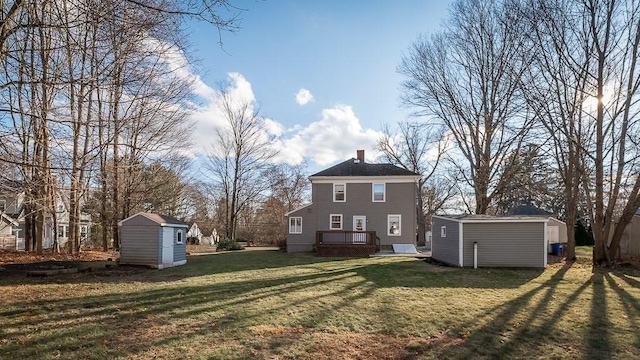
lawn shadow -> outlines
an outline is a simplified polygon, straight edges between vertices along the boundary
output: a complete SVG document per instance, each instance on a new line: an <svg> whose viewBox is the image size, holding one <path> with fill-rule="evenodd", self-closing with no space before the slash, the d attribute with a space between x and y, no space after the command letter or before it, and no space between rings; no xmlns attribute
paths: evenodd
<svg viewBox="0 0 640 360"><path fill-rule="evenodd" d="M396 262L375 262L374 258L371 263L355 270L356 272L379 287L420 287L427 288L431 287L462 288L517 288L539 277L546 270L530 268L482 268L476 269L445 266L432 264L421 260L407 260L403 258Z"/></svg>
<svg viewBox="0 0 640 360"><path fill-rule="evenodd" d="M17 354L22 358L36 358L41 354L51 354L62 351L69 358L83 358L85 344L96 344L104 347L102 355L106 358L134 356L161 347L189 336L202 336L207 333L216 334L227 331L246 331L246 326L256 319L281 314L284 309L295 309L297 305L324 296L341 299L327 303L326 307L311 308L310 320L322 322L331 312L357 298L369 296L374 289L347 266L342 269L329 270L296 276L286 276L268 279L250 278L226 282L213 283L207 282L197 285L146 288L129 292L121 291L100 295L80 296L53 302L46 299L24 302L11 308L0 310L0 317L6 320L7 327L0 329L0 334L6 341L0 343L0 353ZM346 285L326 292L311 298L304 295L309 287L321 287L346 280ZM242 305L265 302L265 308L246 308ZM273 299L281 299L282 302L272 303ZM295 294L291 300L287 300L290 294Z"/></svg>
<svg viewBox="0 0 640 360"><path fill-rule="evenodd" d="M37 263L3 265L3 275L0 279L0 287L21 284L45 284L49 283L64 284L91 283L161 282L182 280L193 277L229 273L304 265L308 265L349 260L349 258L330 258L316 257L309 254L289 254L274 250L260 250L225 252L203 255L188 256L186 265L162 269L154 269L146 266L124 265L119 265L115 262L99 261L52 261ZM61 274L44 277L27 277L27 271L36 270L43 266L47 267L56 266L79 267L81 273Z"/></svg>
<svg viewBox="0 0 640 360"><path fill-rule="evenodd" d="M588 287L592 279L588 280L556 306L552 307L551 303L556 296L557 288L572 265L568 263L563 266L547 280L513 299L489 309L471 321L462 324L451 330L454 335L460 337L461 341L451 345L445 344L438 349L438 357L443 358L468 357L473 358L522 358L541 352L549 352L549 342L555 343L560 342L553 330L565 307L575 301Z"/></svg>

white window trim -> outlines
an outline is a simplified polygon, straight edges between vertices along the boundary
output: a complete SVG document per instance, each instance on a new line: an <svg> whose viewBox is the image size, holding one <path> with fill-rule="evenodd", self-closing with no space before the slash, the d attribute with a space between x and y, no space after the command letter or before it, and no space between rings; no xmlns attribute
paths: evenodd
<svg viewBox="0 0 640 360"><path fill-rule="evenodd" d="M302 232L302 217L290 217L289 220L289 233L292 234L301 234ZM300 226L298 230L296 224L295 220L298 219L300 219ZM293 227L292 224L292 220L293 222Z"/></svg>
<svg viewBox="0 0 640 360"><path fill-rule="evenodd" d="M379 183L372 183L372 202L386 202L386 183L381 183L377 182ZM382 193L383 196L382 200L376 200L375 197L375 186L378 185L382 185L383 190Z"/></svg>
<svg viewBox="0 0 640 360"><path fill-rule="evenodd" d="M333 183L333 191L332 195L333 199L333 202L346 202L346 187L347 189L346 183ZM338 185L342 185L344 190L343 193L343 200L336 200L336 186Z"/></svg>
<svg viewBox="0 0 640 360"><path fill-rule="evenodd" d="M446 238L446 226L441 226L441 236L439 237L443 238Z"/></svg>
<svg viewBox="0 0 640 360"><path fill-rule="evenodd" d="M330 214L329 229L332 230L342 230L343 228L343 215L341 214ZM333 228L332 225L333 223L332 218L335 216L339 216L340 218L340 228Z"/></svg>
<svg viewBox="0 0 640 360"><path fill-rule="evenodd" d="M176 244L183 244L184 242L184 236L182 236L182 230L177 230L177 233Z"/></svg>
<svg viewBox="0 0 640 360"><path fill-rule="evenodd" d="M401 221L402 223L402 218L401 214L388 214L387 217L387 230L388 228L387 235L390 236L401 236L402 234L402 228ZM397 217L398 219L398 233L396 234L392 234L390 230L391 228L391 217Z"/></svg>

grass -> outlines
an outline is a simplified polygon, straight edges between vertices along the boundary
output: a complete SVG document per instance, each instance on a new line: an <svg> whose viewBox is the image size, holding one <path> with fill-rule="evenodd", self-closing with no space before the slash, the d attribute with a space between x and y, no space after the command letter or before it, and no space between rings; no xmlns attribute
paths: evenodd
<svg viewBox="0 0 640 360"><path fill-rule="evenodd" d="M571 265L559 263L542 270L526 269L465 269L441 267L414 259L394 258L331 259L281 253L277 251L242 251L189 257L187 265L169 269L83 273L49 278L0 278L0 358L5 359L345 359L537 358L542 359L619 359L640 358L640 271L631 267L610 271L593 270L584 256L589 251L581 248L578 262Z"/></svg>

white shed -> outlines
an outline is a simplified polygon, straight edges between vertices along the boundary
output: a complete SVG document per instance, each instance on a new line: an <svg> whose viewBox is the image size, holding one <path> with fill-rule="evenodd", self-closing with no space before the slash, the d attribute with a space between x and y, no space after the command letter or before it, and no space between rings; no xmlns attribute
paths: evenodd
<svg viewBox="0 0 640 360"><path fill-rule="evenodd" d="M144 265L159 269L186 264L186 233L188 228L187 224L173 217L150 213L141 212L119 222L120 230L120 264Z"/></svg>

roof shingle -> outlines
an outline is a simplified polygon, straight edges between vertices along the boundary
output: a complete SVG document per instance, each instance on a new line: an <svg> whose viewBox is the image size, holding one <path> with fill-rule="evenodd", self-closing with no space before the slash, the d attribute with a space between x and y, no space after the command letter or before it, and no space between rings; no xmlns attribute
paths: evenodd
<svg viewBox="0 0 640 360"><path fill-rule="evenodd" d="M331 176L341 177L344 176L421 176L418 174L391 164L371 164L360 161L354 158L352 158L343 162L312 175L310 177Z"/></svg>

